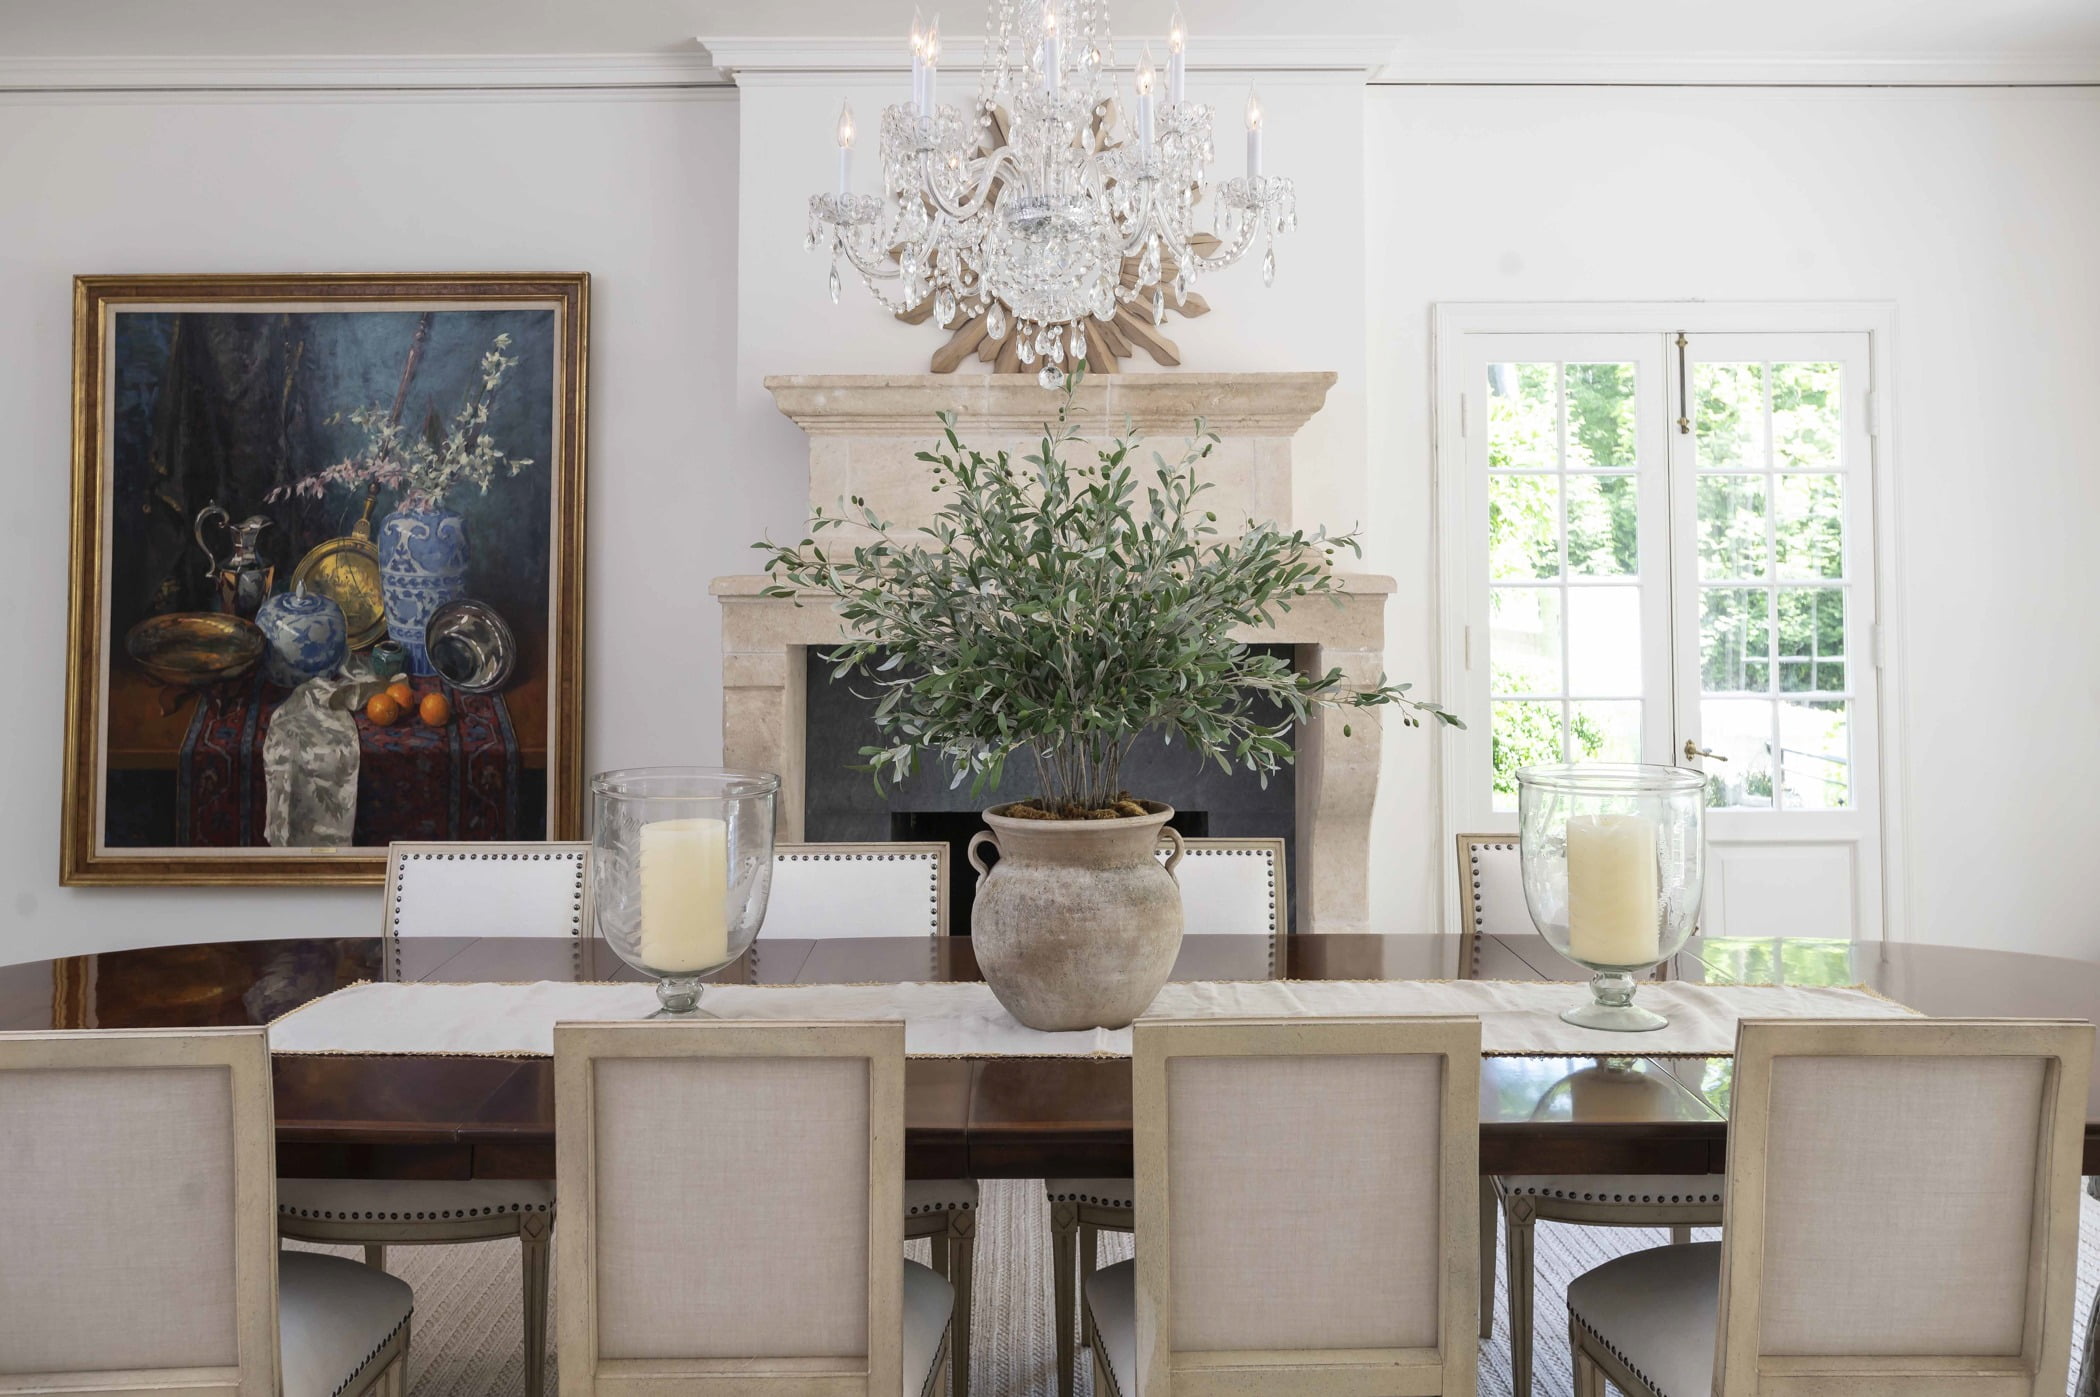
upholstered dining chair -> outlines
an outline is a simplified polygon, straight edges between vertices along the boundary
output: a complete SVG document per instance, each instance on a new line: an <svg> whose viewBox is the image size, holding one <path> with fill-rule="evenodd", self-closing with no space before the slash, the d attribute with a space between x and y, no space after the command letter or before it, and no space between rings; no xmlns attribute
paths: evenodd
<svg viewBox="0 0 2100 1397"><path fill-rule="evenodd" d="M268 1039L260 1028L0 1033L0 1347L0 1391L17 1394L182 1392L221 1397L352 1397L372 1390L398 1397L404 1392L413 1294L404 1282L339 1257L279 1250L272 1222L274 1125Z"/></svg>
<svg viewBox="0 0 2100 1397"><path fill-rule="evenodd" d="M562 1397L623 1397L648 1390L790 1397L919 1397L938 1387L953 1293L930 1269L902 1259L905 1052L902 1022L837 1024L717 1022L557 1024L554 1034L558 1182L570 1210L558 1259L557 1320Z"/></svg>
<svg viewBox="0 0 2100 1397"><path fill-rule="evenodd" d="M949 846L942 842L867 842L777 844L773 877L762 937L753 947L753 958L763 958L765 937L812 939L927 936L931 976L941 938L948 934ZM905 1238L928 1240L934 1271L953 1286L955 1297L954 1334L951 1349L951 1389L955 1397L968 1397L975 1226L981 1193L975 1180L908 1180L905 1189Z"/></svg>
<svg viewBox="0 0 2100 1397"><path fill-rule="evenodd" d="M1270 978L1287 976L1289 913L1284 840L1277 838L1192 838L1183 840L1184 856L1176 870L1182 891L1185 930L1202 934L1264 935L1268 938L1267 967ZM1077 1297L1081 1278L1095 1270L1100 1231L1129 1233L1134 1230L1134 1182L1126 1178L1056 1178L1045 1181L1052 1214L1053 1282L1060 1397L1071 1397L1076 1387L1080 1334L1077 1323Z"/></svg>
<svg viewBox="0 0 2100 1397"><path fill-rule="evenodd" d="M528 1397L543 1397L550 1243L556 1208L552 1181L416 1181L285 1178L278 1181L278 1227L281 1236L310 1242L363 1245L369 1266L384 1270L388 1245L424 1245L518 1239L521 1251L525 1387ZM420 938L532 937L567 940L578 954L589 933L589 844L580 842L456 843L396 843L390 846L383 902L383 964L388 978L401 978L405 943Z"/></svg>
<svg viewBox="0 0 2100 1397"><path fill-rule="evenodd" d="M1098 1395L1116 1397L1273 1392L1326 1397L1382 1392L1473 1397L1478 1345L1473 1321L1480 1029L1473 1017L1140 1022L1134 1027L1133 1095L1137 1230L1135 1259L1088 1274L1082 1292Z"/></svg>
<svg viewBox="0 0 2100 1397"><path fill-rule="evenodd" d="M1721 1175L1643 1176L1553 1176L1497 1176L1480 1194L1480 1338L1492 1337L1498 1213L1508 1270L1508 1321L1513 1397L1529 1397L1532 1390L1534 1249L1535 1224L1540 1221L1616 1227L1670 1227L1673 1242L1689 1242L1691 1227L1720 1225L1724 1208ZM1480 968L1480 939L1486 935L1535 935L1523 892L1519 843L1512 836L1462 835L1457 838L1462 910L1461 978L1477 978Z"/></svg>
<svg viewBox="0 0 2100 1397"><path fill-rule="evenodd" d="M1620 1257L1577 1278L1567 1291L1578 1397L1603 1397L1605 1381L1636 1397L1706 1397L1710 1394L1989 1394L1993 1397L2052 1397L2067 1390L2078 1243L2078 1175L2095 1033L2090 1023L2006 1020L1747 1020L1739 1026L1731 1091L1726 1222L1721 1242L1656 1248Z"/></svg>

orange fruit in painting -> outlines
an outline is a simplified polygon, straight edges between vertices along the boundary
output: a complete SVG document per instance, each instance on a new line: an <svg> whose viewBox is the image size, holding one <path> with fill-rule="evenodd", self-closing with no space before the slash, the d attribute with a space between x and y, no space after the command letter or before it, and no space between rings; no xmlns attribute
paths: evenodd
<svg viewBox="0 0 2100 1397"><path fill-rule="evenodd" d="M383 692L371 696L365 707L366 715L371 722L380 727L390 726L402 717L405 708L388 693Z"/></svg>
<svg viewBox="0 0 2100 1397"><path fill-rule="evenodd" d="M419 712L422 722L430 726L441 726L449 722L452 715L451 705L444 694L440 692L433 692L422 699L419 708Z"/></svg>
<svg viewBox="0 0 2100 1397"><path fill-rule="evenodd" d="M397 677L387 688L386 693L402 712L413 709L417 702L413 687L406 677Z"/></svg>

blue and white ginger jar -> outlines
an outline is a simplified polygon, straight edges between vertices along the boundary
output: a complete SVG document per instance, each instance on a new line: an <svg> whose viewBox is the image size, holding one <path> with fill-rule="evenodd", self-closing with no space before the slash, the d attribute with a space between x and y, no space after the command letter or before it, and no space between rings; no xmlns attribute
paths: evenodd
<svg viewBox="0 0 2100 1397"><path fill-rule="evenodd" d="M435 674L424 642L428 620L440 605L465 596L468 559L467 531L461 514L448 509L398 509L380 520L378 542L383 602L389 633L406 651L408 673L419 676Z"/></svg>
<svg viewBox="0 0 2100 1397"><path fill-rule="evenodd" d="M302 582L296 591L267 597L254 618L268 645L263 672L268 682L292 688L314 677L340 668L348 656L348 631L344 614L334 600L316 593L307 593Z"/></svg>

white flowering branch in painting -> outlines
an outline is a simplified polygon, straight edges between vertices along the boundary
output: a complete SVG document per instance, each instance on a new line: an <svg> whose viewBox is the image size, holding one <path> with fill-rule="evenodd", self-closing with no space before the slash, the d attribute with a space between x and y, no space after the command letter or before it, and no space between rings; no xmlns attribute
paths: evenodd
<svg viewBox="0 0 2100 1397"><path fill-rule="evenodd" d="M505 353L512 337L499 333L479 364L479 385L446 423L434 425L423 434L406 433L388 410L372 404L349 411L347 420L365 434L364 446L354 455L269 493L272 503L293 496L321 499L331 486L362 487L373 485L400 492L402 509L416 510L438 509L456 492L470 487L485 495L494 480L515 475L534 463L530 458L509 457L486 433L492 402L508 371L520 361ZM343 421L343 413L330 418L331 424Z"/></svg>

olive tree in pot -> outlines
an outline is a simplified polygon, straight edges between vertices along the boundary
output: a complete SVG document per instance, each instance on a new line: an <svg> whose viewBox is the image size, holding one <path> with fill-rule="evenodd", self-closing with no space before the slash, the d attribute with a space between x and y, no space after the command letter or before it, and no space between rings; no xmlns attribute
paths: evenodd
<svg viewBox="0 0 2100 1397"><path fill-rule="evenodd" d="M812 518L809 536L794 545L757 545L768 554L769 596L829 596L850 636L825 656L837 678L857 673L882 693L874 714L884 745L862 749L877 782L905 777L929 755L978 792L997 790L1012 760L1033 769L1034 798L991 806L977 841L991 841L1001 854L980 883L972 919L975 954L987 983L1022 1023L1045 1030L1124 1026L1141 1014L1171 972L1183 928L1174 868L1180 837L1165 826L1173 811L1121 788L1120 765L1141 732L1175 732L1204 759L1263 778L1294 757L1289 731L1316 707L1393 708L1410 727L1425 715L1458 727L1458 719L1407 686L1350 687L1337 669L1315 676L1249 648L1233 632L1340 589L1330 567L1338 549L1358 550L1355 536L1286 531L1252 522L1227 538L1203 501L1202 463L1219 440L1198 422L1177 460L1149 453L1132 431L1105 446L1088 446L1072 421L1076 374L1066 380L1057 419L1022 461L970 449L943 413L941 440L920 455L946 502L927 531L896 529L857 500ZM1163 833L1176 849L1165 865L1156 854Z"/></svg>

